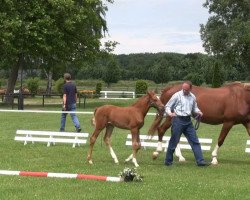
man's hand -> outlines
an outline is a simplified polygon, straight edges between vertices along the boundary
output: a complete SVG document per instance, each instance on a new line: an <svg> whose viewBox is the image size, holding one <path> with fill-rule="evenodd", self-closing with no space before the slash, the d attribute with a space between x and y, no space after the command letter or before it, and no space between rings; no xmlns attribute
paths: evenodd
<svg viewBox="0 0 250 200"><path fill-rule="evenodd" d="M66 111L66 106L67 105L63 104L62 109L62 111Z"/></svg>
<svg viewBox="0 0 250 200"><path fill-rule="evenodd" d="M172 113L168 113L168 115L172 118L178 115L175 114L177 113L172 112L174 113L170 112Z"/></svg>
<svg viewBox="0 0 250 200"><path fill-rule="evenodd" d="M201 118L203 115L203 113L201 111L197 113Z"/></svg>

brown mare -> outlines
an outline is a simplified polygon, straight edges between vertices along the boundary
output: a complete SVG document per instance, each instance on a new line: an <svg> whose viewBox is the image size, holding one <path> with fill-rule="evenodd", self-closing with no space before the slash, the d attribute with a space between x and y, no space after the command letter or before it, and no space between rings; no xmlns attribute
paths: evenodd
<svg viewBox="0 0 250 200"><path fill-rule="evenodd" d="M156 107L159 112L163 112L164 106L160 100L153 91L147 92L147 94L139 98L133 105L126 107L121 107L110 105L105 105L100 107L96 109L92 121L95 126L95 129L90 139L90 145L87 157L88 162L92 165L92 153L93 147L98 136L103 129L106 128L106 132L104 137L104 141L109 148L112 157L115 163L118 163L118 160L112 148L111 143L111 137L114 126L123 129L127 129L131 131L132 137L132 145L133 153L125 160L128 161L132 159L132 161L137 168L139 166L136 160L136 153L140 148L140 144L139 131L144 124L144 119L150 107Z"/></svg>
<svg viewBox="0 0 250 200"><path fill-rule="evenodd" d="M223 124L217 143L212 153L212 164L218 164L217 158L218 150L222 145L227 135L232 127L237 124L242 124L246 129L250 136L250 89L249 85L240 83L232 83L220 88L209 88L193 86L191 92L196 95L198 107L199 107L203 113L203 116L201 122L212 125ZM160 125L163 116L157 115L149 131L149 134L153 135L155 131L158 130L159 143L157 149L158 152L162 150L161 146L162 138L167 129L171 126L171 117L166 117L165 121ZM163 90L160 98L163 104L166 104L173 94L181 89L181 84L170 87L167 87ZM155 151L153 155L154 159L158 155Z"/></svg>

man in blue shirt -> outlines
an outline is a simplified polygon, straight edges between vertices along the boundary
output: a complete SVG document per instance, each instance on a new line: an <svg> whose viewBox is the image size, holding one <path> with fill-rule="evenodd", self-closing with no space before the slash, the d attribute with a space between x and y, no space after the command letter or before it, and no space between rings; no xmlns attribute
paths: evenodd
<svg viewBox="0 0 250 200"><path fill-rule="evenodd" d="M75 113L72 113L77 110L76 109L77 95L77 90L75 84L74 85L71 81L71 76L69 73L65 73L64 76L65 83L63 87L63 111L72 111L70 114L72 121L73 122L76 129L76 132L81 132L80 124L78 119ZM65 125L66 121L67 113L62 113L61 118L61 126L60 131L65 131Z"/></svg>
<svg viewBox="0 0 250 200"><path fill-rule="evenodd" d="M192 87L192 83L189 81L185 81L182 86L182 90L174 94L165 106L166 114L170 116L172 120L171 136L166 154L165 163L166 166L172 165L173 161L173 154L177 145L179 142L182 133L184 134L192 148L196 161L198 166L205 166L210 165L205 162L203 156L200 144L194 127L191 120L191 117L193 114L202 116L203 114L199 109L197 105L196 98L191 92Z"/></svg>

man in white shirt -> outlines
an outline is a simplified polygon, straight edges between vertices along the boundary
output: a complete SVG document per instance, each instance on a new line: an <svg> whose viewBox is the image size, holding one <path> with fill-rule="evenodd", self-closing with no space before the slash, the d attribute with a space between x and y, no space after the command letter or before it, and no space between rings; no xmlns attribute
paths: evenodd
<svg viewBox="0 0 250 200"><path fill-rule="evenodd" d="M200 115L201 118L203 114L198 107L197 104L195 95L191 93L192 85L191 81L185 81L182 86L182 90L175 93L168 102L165 106L166 114L172 117L172 121L171 136L166 154L165 165L170 166L173 162L173 154L182 134L183 133L187 139L192 149L198 166L208 166L209 164L205 162L203 156L200 144L194 127L191 120L191 115Z"/></svg>

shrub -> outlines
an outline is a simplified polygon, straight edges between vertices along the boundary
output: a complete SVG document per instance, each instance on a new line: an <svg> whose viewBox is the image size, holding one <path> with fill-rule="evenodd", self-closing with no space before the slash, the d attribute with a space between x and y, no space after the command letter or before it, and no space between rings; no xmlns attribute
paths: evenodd
<svg viewBox="0 0 250 200"><path fill-rule="evenodd" d="M146 81L142 80L138 80L137 82L136 80L135 92L137 97L142 96L144 93L145 95L148 89L148 85Z"/></svg>
<svg viewBox="0 0 250 200"><path fill-rule="evenodd" d="M63 95L63 91L64 79L63 78L59 78L55 83L55 90L61 95Z"/></svg>
<svg viewBox="0 0 250 200"><path fill-rule="evenodd" d="M102 83L100 82L96 84L96 95L99 96L100 96L100 92L102 89Z"/></svg>
<svg viewBox="0 0 250 200"><path fill-rule="evenodd" d="M35 95L36 94L37 94L39 86L39 83L40 79L38 78L29 78L27 81L27 87L31 94Z"/></svg>
<svg viewBox="0 0 250 200"><path fill-rule="evenodd" d="M189 73L188 75L184 77L184 80L189 80L195 85L199 86L203 84L204 80L202 76L203 75L201 75L197 73Z"/></svg>
<svg viewBox="0 0 250 200"><path fill-rule="evenodd" d="M215 62L214 67L213 65L213 70L212 85L213 88L217 88L221 86L224 82L224 78L223 75L224 77L223 69L220 63L219 62Z"/></svg>

